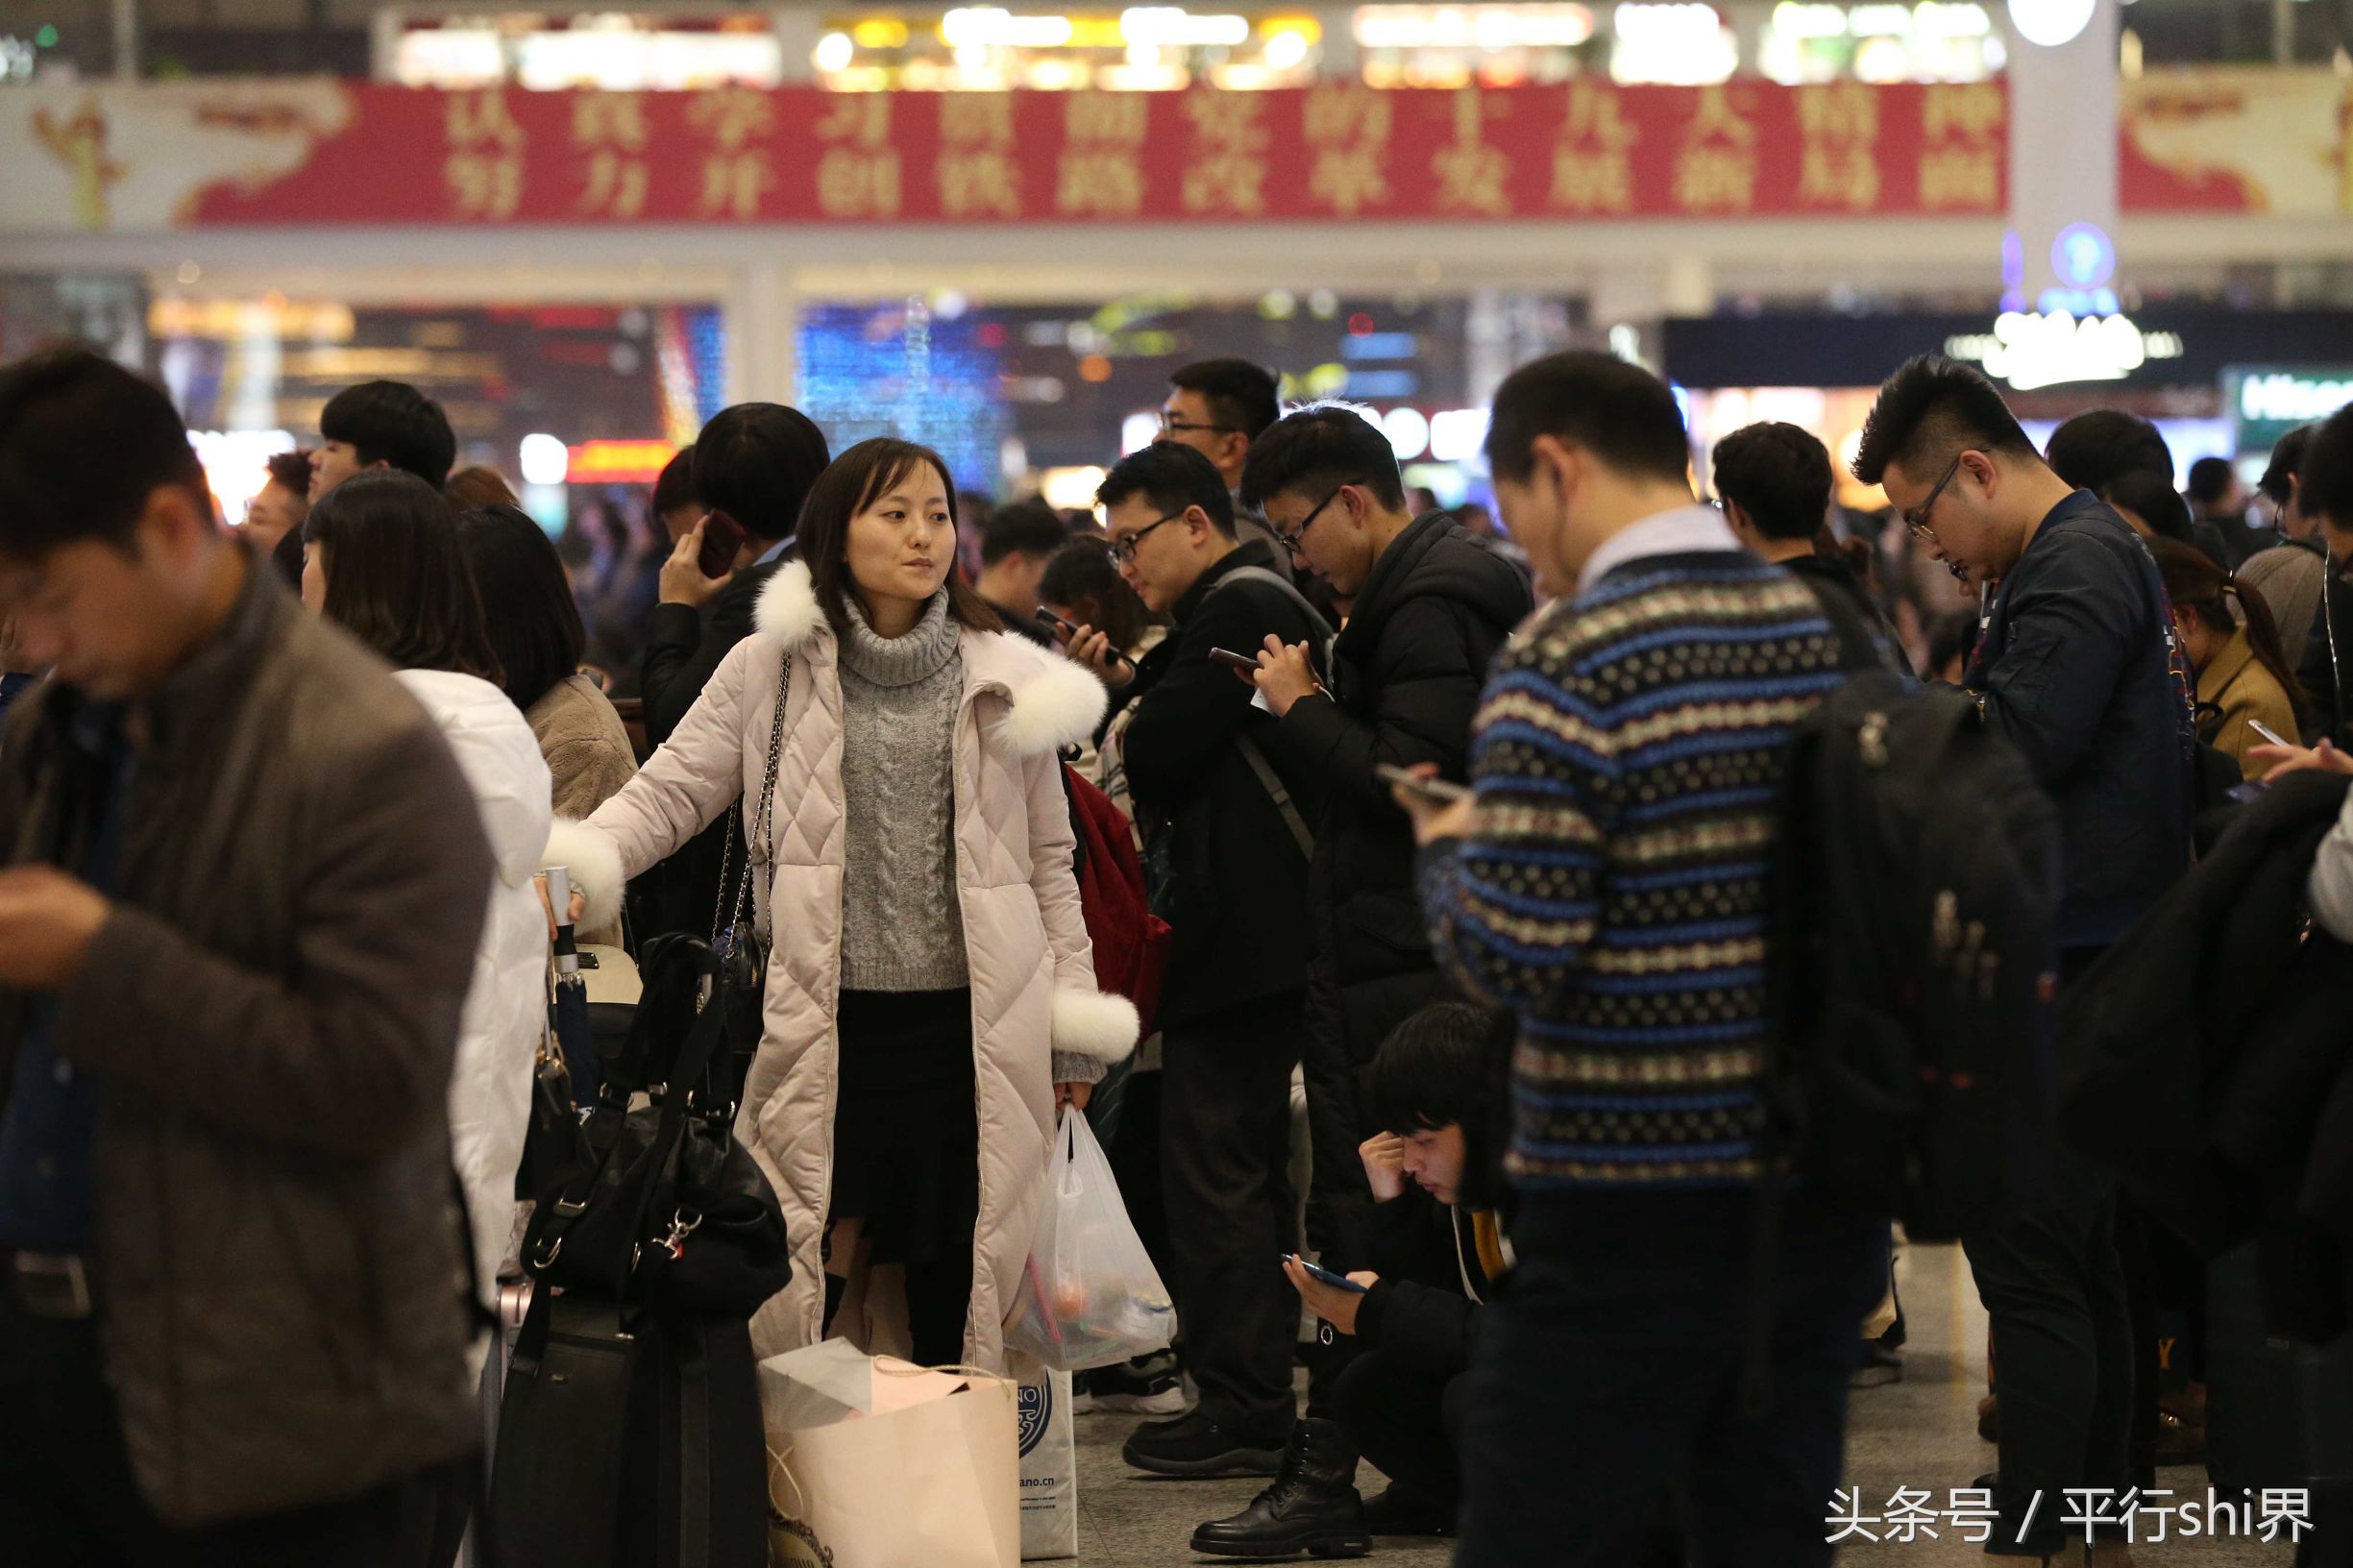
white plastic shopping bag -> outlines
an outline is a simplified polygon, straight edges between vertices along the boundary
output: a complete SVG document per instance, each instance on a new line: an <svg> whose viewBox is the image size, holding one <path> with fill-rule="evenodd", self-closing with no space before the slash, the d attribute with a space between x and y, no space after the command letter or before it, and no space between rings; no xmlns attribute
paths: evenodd
<svg viewBox="0 0 2353 1568"><path fill-rule="evenodd" d="M835 1568L1017 1568L1020 1545L1017 1386L1011 1381L965 1369L926 1370L891 1358L870 1358L844 1340L830 1340L760 1362L763 1414L771 1456L771 1560L825 1564Z"/></svg>
<svg viewBox="0 0 2353 1568"><path fill-rule="evenodd" d="M1131 1222L1109 1164L1082 1112L1067 1109L1062 1117L1042 1183L1038 1228L1023 1278L1018 1310L1007 1325L1006 1345L1057 1370L1073 1371L1108 1365L1167 1348L1173 1329L1173 1305Z"/></svg>
<svg viewBox="0 0 2353 1568"><path fill-rule="evenodd" d="M1021 1556L1025 1561L1073 1558L1079 1555L1077 1481L1072 1401L1072 1374L1042 1369L1021 1357L1011 1369L1017 1380Z"/></svg>

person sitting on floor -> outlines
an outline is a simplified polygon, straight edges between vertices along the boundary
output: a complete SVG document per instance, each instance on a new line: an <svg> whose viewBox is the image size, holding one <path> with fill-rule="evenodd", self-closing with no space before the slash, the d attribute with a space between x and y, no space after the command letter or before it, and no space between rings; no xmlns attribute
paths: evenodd
<svg viewBox="0 0 2353 1568"><path fill-rule="evenodd" d="M1276 1482L1238 1516L1199 1526L1190 1543L1197 1554L1252 1557L1304 1551L1325 1556L1367 1550L1371 1534L1451 1535L1458 1500L1458 1449L1471 1348L1490 1284L1503 1273L1507 1256L1494 1212L1502 1060L1507 1040L1491 1014L1463 1002L1442 1002L1420 1009L1387 1036L1363 1076L1363 1105L1376 1133L1358 1151L1374 1196L1366 1235L1367 1270L1346 1276L1360 1290L1346 1290L1314 1277L1294 1258L1282 1264L1293 1287L1318 1316L1361 1344L1334 1391L1338 1418L1300 1421ZM1361 1502L1353 1481L1360 1454L1391 1479L1387 1491Z"/></svg>

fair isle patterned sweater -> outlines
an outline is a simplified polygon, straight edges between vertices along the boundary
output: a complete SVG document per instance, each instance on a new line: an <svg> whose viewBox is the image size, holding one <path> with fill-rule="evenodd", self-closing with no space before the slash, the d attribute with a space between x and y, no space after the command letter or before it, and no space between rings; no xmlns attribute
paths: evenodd
<svg viewBox="0 0 2353 1568"><path fill-rule="evenodd" d="M1420 875L1436 952L1468 991L1519 1014L1508 1173L1519 1188L1736 1185L1757 1175L1764 1106L1766 877L1778 785L1792 727L1842 680L1834 634L1801 579L1744 554L1711 551L1636 558L1548 608L1494 665L1471 738L1475 808L1468 837L1430 846Z"/></svg>

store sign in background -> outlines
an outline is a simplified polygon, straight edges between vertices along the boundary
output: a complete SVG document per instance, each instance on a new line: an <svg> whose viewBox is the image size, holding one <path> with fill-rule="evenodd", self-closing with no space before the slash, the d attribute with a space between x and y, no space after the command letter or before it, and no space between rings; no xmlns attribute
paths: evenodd
<svg viewBox="0 0 2353 1568"><path fill-rule="evenodd" d="M2225 411L2235 424L2240 452L2266 452L2292 429L2328 417L2353 400L2353 364L2328 367L2233 367L2224 373Z"/></svg>
<svg viewBox="0 0 2353 1568"><path fill-rule="evenodd" d="M953 222L958 223L1590 219L1772 215L1994 214L2003 210L2006 105L1998 85L1780 86L1746 81L1706 87L1611 86L1384 91L1350 85L1262 92L830 93L818 88L728 88L684 93L441 91L372 86L220 82L16 88L0 107L0 229L109 231L298 223Z"/></svg>

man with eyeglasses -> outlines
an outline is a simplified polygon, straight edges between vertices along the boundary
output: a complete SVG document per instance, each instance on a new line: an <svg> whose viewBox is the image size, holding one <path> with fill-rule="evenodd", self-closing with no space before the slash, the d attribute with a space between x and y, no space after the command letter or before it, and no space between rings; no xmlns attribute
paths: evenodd
<svg viewBox="0 0 2353 1568"><path fill-rule="evenodd" d="M1983 635L1964 677L1990 727L2017 747L2059 809L2065 883L2057 929L2062 987L2082 973L2189 865L2194 735L2187 689L2173 667L2169 608L2156 564L2126 523L2090 492L2073 488L2043 460L1982 372L1940 355L1908 360L1882 387L1865 428L1853 472L1864 483L1881 483L1905 523L1939 560L1996 582ZM2114 1181L2061 1151L2051 1190L2021 1213L1963 1240L1991 1321L1999 1384L1998 1535L2023 1549L2061 1550L2064 1532L2036 1504L2076 1488L2130 1485L2128 1444L2134 1387L2133 1338L2117 1235ZM2099 1563L2121 1543L2103 1542L2092 1558Z"/></svg>
<svg viewBox="0 0 2353 1568"><path fill-rule="evenodd" d="M1254 704L1250 683L1212 656L1214 649L1246 654L1274 640L1320 646L1325 630L1294 588L1270 573L1271 546L1238 542L1226 481L1207 456L1185 446L1162 442L1128 455L1113 468L1097 493L1119 573L1151 610L1173 620L1171 635L1140 659L1131 688L1136 708L1119 744L1154 881L1154 904L1174 929L1162 1003L1161 1152L1175 1295L1187 1367L1201 1389L1201 1406L1188 1416L1140 1426L1123 1449L1129 1465L1165 1476L1273 1475L1290 1436L1294 1413L1290 1370L1298 1305L1277 1261L1296 1248L1296 1201L1288 1175L1290 1082L1305 1034L1308 825L1318 814L1314 780L1263 749L1275 718ZM1073 641L1100 652L1099 637ZM1097 669L1111 683L1127 672Z"/></svg>
<svg viewBox="0 0 2353 1568"><path fill-rule="evenodd" d="M1170 390L1160 411L1160 441L1191 448L1211 460L1234 500L1237 537L1245 543L1261 541L1276 545L1270 569L1288 580L1295 576L1289 554L1275 542L1270 527L1255 507L1241 503L1238 494L1243 469L1254 442L1280 418L1279 381L1269 370L1243 358L1221 357L1185 365L1170 376Z"/></svg>

